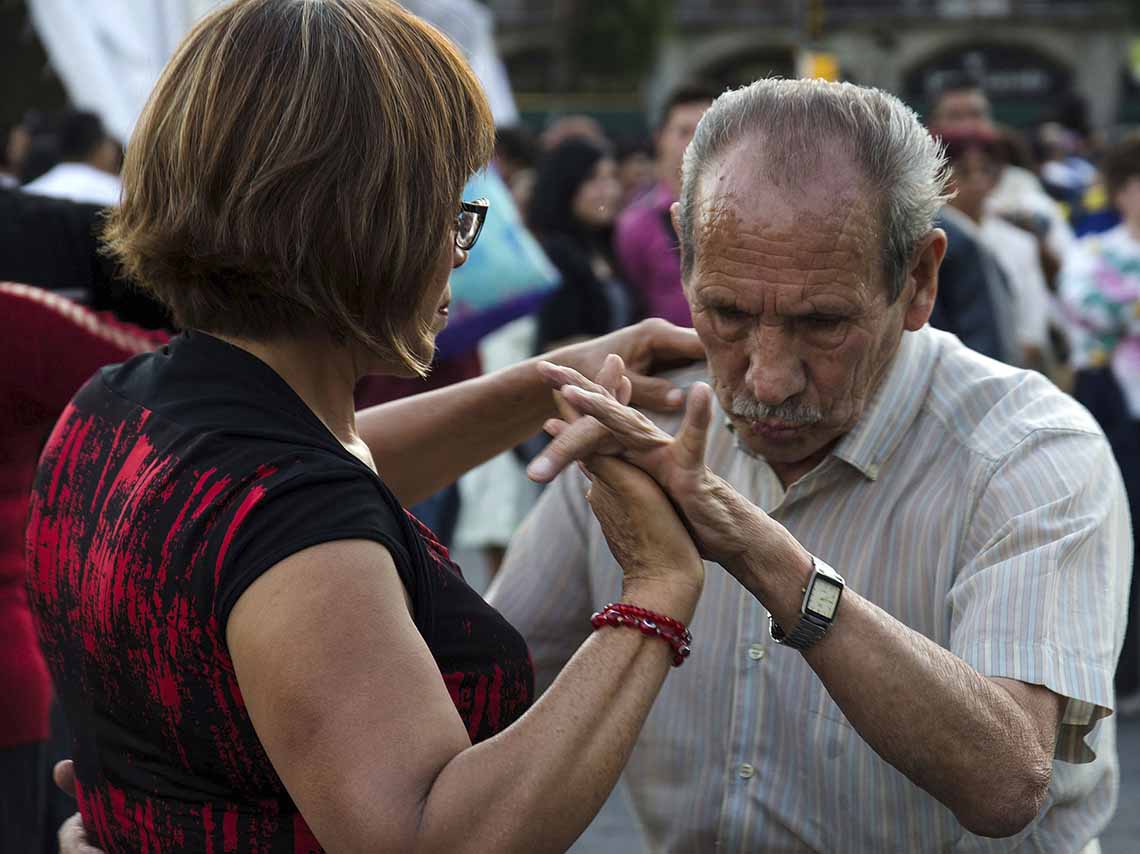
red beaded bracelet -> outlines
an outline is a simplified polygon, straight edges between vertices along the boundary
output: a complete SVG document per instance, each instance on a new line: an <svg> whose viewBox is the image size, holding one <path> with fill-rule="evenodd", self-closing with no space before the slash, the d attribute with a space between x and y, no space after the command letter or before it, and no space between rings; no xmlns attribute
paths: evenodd
<svg viewBox="0 0 1140 854"><path fill-rule="evenodd" d="M666 616L627 603L610 603L591 616L591 624L595 630L605 626L617 627L626 626L639 629L645 635L659 637L667 642L673 650L673 666L678 668L691 653L692 635L681 622Z"/></svg>

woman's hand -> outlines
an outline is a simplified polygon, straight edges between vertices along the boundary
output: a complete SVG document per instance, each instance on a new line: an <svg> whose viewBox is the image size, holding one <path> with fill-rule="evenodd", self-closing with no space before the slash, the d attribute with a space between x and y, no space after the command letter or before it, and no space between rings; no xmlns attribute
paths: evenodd
<svg viewBox="0 0 1140 854"><path fill-rule="evenodd" d="M591 483L587 498L615 558L624 571L623 600L661 612L685 622L690 620L704 583L704 566L697 549L676 511L656 482L638 468L613 456L596 456L583 463L582 468Z"/></svg>
<svg viewBox="0 0 1140 854"><path fill-rule="evenodd" d="M76 813L62 824L57 835L60 854L105 854L101 850L88 844L85 828L80 814ZM57 786L66 794L74 798L76 793L74 766L72 760L63 760L55 764L53 771L53 778Z"/></svg>
<svg viewBox="0 0 1140 854"><path fill-rule="evenodd" d="M666 379L652 376L653 373L705 360L705 352L695 332L691 329L679 327L659 318L651 318L601 337L557 349L543 356L548 361L571 367L583 376L594 378L602 368L607 356L614 354L621 358L631 383L631 401L633 405L653 411L670 412L681 408L685 394Z"/></svg>

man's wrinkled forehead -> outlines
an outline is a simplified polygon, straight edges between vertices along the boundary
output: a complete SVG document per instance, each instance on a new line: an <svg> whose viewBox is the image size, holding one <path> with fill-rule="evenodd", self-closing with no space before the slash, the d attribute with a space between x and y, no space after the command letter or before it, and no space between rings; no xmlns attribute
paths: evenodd
<svg viewBox="0 0 1140 854"><path fill-rule="evenodd" d="M772 174L772 166L758 150L739 144L709 164L699 179L694 236L695 261L699 263L702 253L720 246L751 243L760 248L794 243L800 251L832 253L840 242L851 248L866 243L865 249L878 258L879 241L876 203L860 172L847 155L835 151L835 156L821 158L818 166L793 180Z"/></svg>

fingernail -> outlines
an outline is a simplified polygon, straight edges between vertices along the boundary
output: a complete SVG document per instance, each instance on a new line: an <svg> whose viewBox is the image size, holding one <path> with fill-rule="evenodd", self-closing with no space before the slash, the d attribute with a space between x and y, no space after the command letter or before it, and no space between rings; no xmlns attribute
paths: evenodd
<svg viewBox="0 0 1140 854"><path fill-rule="evenodd" d="M684 398L684 394L682 390L678 389L674 389L667 394L665 399L667 404L674 407L682 405Z"/></svg>
<svg viewBox="0 0 1140 854"><path fill-rule="evenodd" d="M532 461L527 470L528 476L535 480L543 480L549 477L552 472L553 467L549 460L542 458L537 458Z"/></svg>

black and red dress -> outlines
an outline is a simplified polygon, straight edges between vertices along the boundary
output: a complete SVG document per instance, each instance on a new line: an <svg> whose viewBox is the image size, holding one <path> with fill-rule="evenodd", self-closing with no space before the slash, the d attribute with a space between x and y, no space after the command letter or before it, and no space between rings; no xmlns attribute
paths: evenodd
<svg viewBox="0 0 1140 854"><path fill-rule="evenodd" d="M191 331L157 351L100 372L76 395L56 426L40 461L28 522L29 592L46 657L74 732L80 809L92 841L109 852L312 852L320 849L266 756L246 711L225 641L225 625L235 601L258 576L286 557L313 544L340 539L371 539L387 547L412 601L415 624L424 638L473 741L486 739L519 718L533 697L533 671L523 638L471 588L429 532L410 517L376 474L344 449L278 374L254 356L206 334Z"/></svg>

